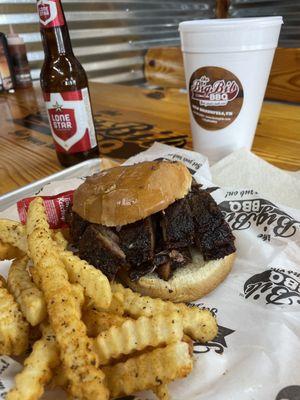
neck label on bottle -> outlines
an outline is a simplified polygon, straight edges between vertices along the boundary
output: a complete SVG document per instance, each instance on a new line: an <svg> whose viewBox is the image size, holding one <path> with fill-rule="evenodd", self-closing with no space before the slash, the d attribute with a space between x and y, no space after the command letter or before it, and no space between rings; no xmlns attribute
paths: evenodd
<svg viewBox="0 0 300 400"><path fill-rule="evenodd" d="M44 93L44 98L46 106L52 134L57 152L66 153L76 153L86 151L97 146L96 138L91 109L88 91L89 89L85 88L77 91L71 91L59 93Z"/></svg>
<svg viewBox="0 0 300 400"><path fill-rule="evenodd" d="M38 0L37 3L37 9L40 23L42 28L48 28L57 26L61 26L65 24L62 10L60 2L60 0Z"/></svg>

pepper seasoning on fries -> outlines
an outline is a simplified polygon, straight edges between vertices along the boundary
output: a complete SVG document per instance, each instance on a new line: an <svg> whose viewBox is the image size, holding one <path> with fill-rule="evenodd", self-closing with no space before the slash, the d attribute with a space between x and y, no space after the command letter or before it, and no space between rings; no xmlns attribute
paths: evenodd
<svg viewBox="0 0 300 400"><path fill-rule="evenodd" d="M0 253L0 257L16 258L12 264L9 274L7 288L0 281L0 308L7 312L15 310L13 322L17 328L15 336L22 338L17 349L8 346L5 353L10 355L24 353L27 348L29 325L42 332L42 337L37 339L29 356L25 361L24 368L16 378L16 385L7 396L7 400L39 400L48 383L58 384L64 388L66 394L84 400L102 400L130 394L143 390L152 390L159 399L169 400L167 384L176 379L185 378L193 369L193 360L190 347L192 339L204 342L213 339L217 332L216 320L209 311L142 296L116 283L110 284L102 273L66 249L67 243L60 233L50 230L46 218L42 200L38 198L31 203L26 228L15 221L0 220Z"/></svg>

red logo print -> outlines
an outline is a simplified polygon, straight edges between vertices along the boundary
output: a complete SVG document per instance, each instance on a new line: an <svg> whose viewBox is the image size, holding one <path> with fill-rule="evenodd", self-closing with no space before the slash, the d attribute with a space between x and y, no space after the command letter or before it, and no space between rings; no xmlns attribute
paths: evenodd
<svg viewBox="0 0 300 400"><path fill-rule="evenodd" d="M74 109L62 108L62 106L56 102L53 107L48 109L51 125L54 132L58 137L65 141L75 135L77 131L77 127Z"/></svg>
<svg viewBox="0 0 300 400"><path fill-rule="evenodd" d="M45 22L49 19L50 19L50 6L47 4L42 3L38 5L38 11L40 19Z"/></svg>
<svg viewBox="0 0 300 400"><path fill-rule="evenodd" d="M70 91L59 93L44 93L44 99L46 103L51 130L57 151L60 152L74 153L88 150L98 145L97 144L90 104L88 91L87 87L77 91Z"/></svg>
<svg viewBox="0 0 300 400"><path fill-rule="evenodd" d="M38 0L37 3L37 9L39 16L40 23L42 28L47 28L64 25L64 19L62 9L59 0Z"/></svg>

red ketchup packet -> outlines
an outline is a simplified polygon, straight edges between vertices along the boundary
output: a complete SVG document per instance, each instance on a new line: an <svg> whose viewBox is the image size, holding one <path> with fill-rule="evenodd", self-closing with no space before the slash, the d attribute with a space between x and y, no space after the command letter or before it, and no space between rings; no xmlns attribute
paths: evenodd
<svg viewBox="0 0 300 400"><path fill-rule="evenodd" d="M60 228L67 226L65 219L65 215L68 208L71 203L72 203L74 190L70 190L53 196L41 196L44 202L44 205L49 225L51 229L55 229ZM17 207L21 223L25 224L26 222L28 209L30 204L32 200L36 198L37 197L31 197L25 198L17 202Z"/></svg>

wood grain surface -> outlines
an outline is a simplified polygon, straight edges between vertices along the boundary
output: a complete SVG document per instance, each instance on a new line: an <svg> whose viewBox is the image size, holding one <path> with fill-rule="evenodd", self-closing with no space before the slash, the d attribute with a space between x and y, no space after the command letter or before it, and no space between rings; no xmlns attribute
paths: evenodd
<svg viewBox="0 0 300 400"><path fill-rule="evenodd" d="M266 98L273 99L300 103L300 48L279 48L275 53L274 59L266 93Z"/></svg>
<svg viewBox="0 0 300 400"><path fill-rule="evenodd" d="M179 88L185 88L186 84L184 74L183 60L181 50L177 47L162 47L160 48L153 48L148 50L145 56L145 66L144 70L147 81L150 85L155 85L164 87Z"/></svg>
<svg viewBox="0 0 300 400"><path fill-rule="evenodd" d="M300 102L300 48L278 48L275 53L274 59L267 88L265 97L268 99L295 102ZM149 84L166 87L181 88L185 88L185 82L182 55L180 48L174 47L154 48L148 50L145 59L145 75Z"/></svg>
<svg viewBox="0 0 300 400"><path fill-rule="evenodd" d="M181 147L192 148L186 94L177 89L149 90L140 88L109 84L91 83L90 87L97 134L102 155L121 160L147 148L156 141ZM10 191L53 173L63 168L57 162L43 101L39 90L36 86L34 89L21 90L14 94L0 94L0 194ZM268 161L282 168L296 170L300 168L299 156L300 152L299 136L300 128L300 106L279 103L265 102L262 109L253 147L254 152Z"/></svg>

